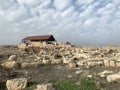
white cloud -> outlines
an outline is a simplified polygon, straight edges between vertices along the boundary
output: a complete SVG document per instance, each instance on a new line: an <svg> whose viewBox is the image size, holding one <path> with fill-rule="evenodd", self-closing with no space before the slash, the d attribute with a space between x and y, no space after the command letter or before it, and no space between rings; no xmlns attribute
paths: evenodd
<svg viewBox="0 0 120 90"><path fill-rule="evenodd" d="M5 42L12 43L17 43L25 36L31 35L52 34L56 37L57 40L62 41L70 41L74 43L85 44L100 44L111 43L115 43L115 40L119 39L120 37L118 33L120 33L120 25L119 27L120 21L120 0L97 0L99 1L93 0L8 0L10 1L4 0L0 0L0 32L1 30L0 37L0 43L7 43ZM12 36L9 38L13 41L8 40L5 36ZM120 41L116 42L120 44Z"/></svg>
<svg viewBox="0 0 120 90"><path fill-rule="evenodd" d="M11 6L12 8L13 3L14 5L13 0L0 0L1 5L0 3L0 9L1 9L5 10L10 8Z"/></svg>
<svg viewBox="0 0 120 90"><path fill-rule="evenodd" d="M97 26L97 24L99 21L97 20L100 20L96 17L93 17L85 21L84 25L90 27L92 26L93 27Z"/></svg>
<svg viewBox="0 0 120 90"><path fill-rule="evenodd" d="M21 5L25 5L29 7L33 7L37 5L42 1L40 0L17 0L17 2Z"/></svg>
<svg viewBox="0 0 120 90"><path fill-rule="evenodd" d="M82 4L89 4L93 2L93 0L77 0L77 3Z"/></svg>
<svg viewBox="0 0 120 90"><path fill-rule="evenodd" d="M68 8L68 6L69 8L71 4L71 0L54 0L55 7L56 9L61 11Z"/></svg>

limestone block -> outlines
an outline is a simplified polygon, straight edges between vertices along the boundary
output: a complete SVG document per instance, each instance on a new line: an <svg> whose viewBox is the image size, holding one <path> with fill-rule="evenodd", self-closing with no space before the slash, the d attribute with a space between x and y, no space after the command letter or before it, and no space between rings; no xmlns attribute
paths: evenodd
<svg viewBox="0 0 120 90"><path fill-rule="evenodd" d="M110 66L110 64L109 60L103 60L105 66Z"/></svg>
<svg viewBox="0 0 120 90"><path fill-rule="evenodd" d="M109 62L111 67L115 67L116 65L115 61L114 60L110 60L110 62Z"/></svg>
<svg viewBox="0 0 120 90"><path fill-rule="evenodd" d="M116 81L120 80L120 73L116 73L118 74L112 74L107 76L107 81L110 82Z"/></svg>
<svg viewBox="0 0 120 90"><path fill-rule="evenodd" d="M6 62L1 64L1 65L3 68L10 69L19 68L19 63L16 62L18 61L8 61Z"/></svg>
<svg viewBox="0 0 120 90"><path fill-rule="evenodd" d="M117 61L116 63L116 67L120 67L120 61Z"/></svg>
<svg viewBox="0 0 120 90"><path fill-rule="evenodd" d="M25 78L19 78L15 79L7 80L6 85L7 89L10 90L19 90L24 89L27 85L27 79Z"/></svg>

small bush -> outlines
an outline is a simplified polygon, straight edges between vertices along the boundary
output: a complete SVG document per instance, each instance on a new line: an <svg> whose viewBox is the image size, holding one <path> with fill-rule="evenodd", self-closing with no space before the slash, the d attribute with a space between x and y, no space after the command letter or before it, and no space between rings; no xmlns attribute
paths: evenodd
<svg viewBox="0 0 120 90"><path fill-rule="evenodd" d="M90 79L86 78L87 79L82 79L80 85L80 90L99 90L94 82Z"/></svg>
<svg viewBox="0 0 120 90"><path fill-rule="evenodd" d="M99 89L98 89L96 85L92 80L87 78L88 79L84 79L80 80L80 85L77 85L76 82L78 80L60 80L56 82L57 86L57 90L101 90Z"/></svg>
<svg viewBox="0 0 120 90"><path fill-rule="evenodd" d="M66 80L60 80L56 82L57 86L57 90L79 90L77 85L76 85L74 81Z"/></svg>

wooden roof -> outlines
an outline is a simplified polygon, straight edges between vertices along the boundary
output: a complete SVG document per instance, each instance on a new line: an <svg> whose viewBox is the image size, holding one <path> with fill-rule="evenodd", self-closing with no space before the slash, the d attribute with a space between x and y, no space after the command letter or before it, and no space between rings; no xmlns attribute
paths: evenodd
<svg viewBox="0 0 120 90"><path fill-rule="evenodd" d="M54 41L55 40L53 36L54 35L44 35L42 36L28 36L23 39L24 40L50 40Z"/></svg>

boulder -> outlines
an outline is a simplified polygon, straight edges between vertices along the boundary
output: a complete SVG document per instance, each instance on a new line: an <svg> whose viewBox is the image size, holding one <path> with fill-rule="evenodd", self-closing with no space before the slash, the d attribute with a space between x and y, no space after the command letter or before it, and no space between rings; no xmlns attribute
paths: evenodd
<svg viewBox="0 0 120 90"><path fill-rule="evenodd" d="M16 69L20 67L20 64L16 61L8 61L6 62L1 64L2 67L6 69Z"/></svg>
<svg viewBox="0 0 120 90"><path fill-rule="evenodd" d="M27 84L27 79L25 78L19 78L15 79L7 80L6 85L7 89L10 90L20 90L26 88Z"/></svg>
<svg viewBox="0 0 120 90"><path fill-rule="evenodd" d="M120 80L120 73L115 73L117 74L112 74L107 76L107 80L108 82L112 82Z"/></svg>
<svg viewBox="0 0 120 90"><path fill-rule="evenodd" d="M49 84L45 84L37 85L37 89L33 89L36 90L55 90L55 89L52 84L48 83Z"/></svg>

